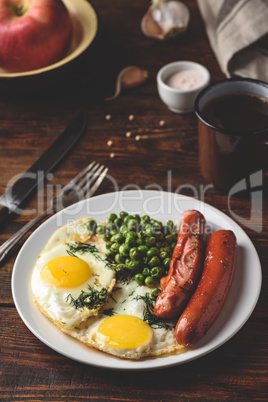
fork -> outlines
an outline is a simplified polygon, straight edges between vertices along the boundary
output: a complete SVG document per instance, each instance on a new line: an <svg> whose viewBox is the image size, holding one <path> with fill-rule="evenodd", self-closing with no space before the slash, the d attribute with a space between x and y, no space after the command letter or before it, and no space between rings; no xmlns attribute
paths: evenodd
<svg viewBox="0 0 268 402"><path fill-rule="evenodd" d="M43 218L71 205L82 199L91 197L99 187L107 173L108 169L96 162L92 162L68 183L55 195L47 209L26 224L16 233L0 246L0 263L4 259L11 250L28 231Z"/></svg>

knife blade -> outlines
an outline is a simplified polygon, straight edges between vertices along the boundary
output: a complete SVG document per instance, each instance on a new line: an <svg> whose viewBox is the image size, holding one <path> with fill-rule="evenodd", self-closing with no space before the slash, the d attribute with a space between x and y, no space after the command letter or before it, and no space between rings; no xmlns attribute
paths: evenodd
<svg viewBox="0 0 268 402"><path fill-rule="evenodd" d="M5 193L0 198L0 225L3 223L7 223L8 219L12 216L36 188L41 181L45 179L46 175L53 170L75 144L81 136L86 128L87 120L86 116L84 112L80 112L67 128L62 132L54 142L41 156Z"/></svg>

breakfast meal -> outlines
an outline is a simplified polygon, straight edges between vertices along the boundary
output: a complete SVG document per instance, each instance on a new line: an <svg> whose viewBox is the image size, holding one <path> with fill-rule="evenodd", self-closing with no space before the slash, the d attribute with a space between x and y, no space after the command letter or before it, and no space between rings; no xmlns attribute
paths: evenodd
<svg viewBox="0 0 268 402"><path fill-rule="evenodd" d="M235 270L236 240L233 232L225 230L216 231L209 240L205 256L206 240L206 226L205 219L199 211L189 210L182 213L179 232L171 219L164 224L147 216L132 215L122 211L117 215L113 213L109 215L107 222L97 224L93 218L83 218L72 222L54 232L39 257L33 269L31 285L35 303L41 312L46 316L62 331L88 346L121 358L136 360L147 357L163 356L185 350L204 334L213 323L221 310L230 288Z"/></svg>

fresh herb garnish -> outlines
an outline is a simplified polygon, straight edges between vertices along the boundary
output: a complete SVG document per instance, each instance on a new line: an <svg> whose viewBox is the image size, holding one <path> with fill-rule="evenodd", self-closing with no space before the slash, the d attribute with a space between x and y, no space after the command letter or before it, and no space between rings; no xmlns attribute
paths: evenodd
<svg viewBox="0 0 268 402"><path fill-rule="evenodd" d="M128 284L131 280L133 276L133 272L125 266L122 264L120 264L115 267L116 276L116 280L119 282L123 284Z"/></svg>
<svg viewBox="0 0 268 402"><path fill-rule="evenodd" d="M149 293L145 293L145 295L144 296L140 295L136 298L137 300L142 299L145 303L144 316L143 320L147 322L151 327L155 329L159 328L163 328L167 330L172 328L173 327L169 324L168 324L155 315L154 315L153 311L155 302L155 299L151 297Z"/></svg>
<svg viewBox="0 0 268 402"><path fill-rule="evenodd" d="M109 316L113 316L114 314L114 309L112 308L104 310L101 312L105 315Z"/></svg>
<svg viewBox="0 0 268 402"><path fill-rule="evenodd" d="M67 303L68 301L72 305L77 309L86 307L90 309L94 309L98 308L102 305L107 302L108 298L108 292L106 288L102 288L100 291L94 288L89 286L89 287L88 291L83 291L83 289L77 299L74 299L70 293L66 298Z"/></svg>
<svg viewBox="0 0 268 402"><path fill-rule="evenodd" d="M79 242L75 242L74 244L72 243L67 243L66 245L68 246L69 250L67 250L67 253L72 256L76 256L75 253L78 253L82 254L86 253L90 253L94 256L96 260L104 262L105 266L109 268L114 269L116 265L110 262L106 258L102 258L102 255L95 245Z"/></svg>

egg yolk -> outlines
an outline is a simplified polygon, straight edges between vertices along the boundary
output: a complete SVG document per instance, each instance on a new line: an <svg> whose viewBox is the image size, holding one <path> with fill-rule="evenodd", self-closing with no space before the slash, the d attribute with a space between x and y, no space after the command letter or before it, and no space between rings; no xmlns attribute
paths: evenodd
<svg viewBox="0 0 268 402"><path fill-rule="evenodd" d="M75 287L80 285L90 278L92 274L89 265L83 260L77 257L71 256L63 256L55 258L47 263L41 270L41 277L44 282L52 286L59 287Z"/></svg>
<svg viewBox="0 0 268 402"><path fill-rule="evenodd" d="M98 329L98 332L105 336L105 344L113 348L120 349L124 349L133 350L139 348L137 347L145 346L150 344L153 336L153 332L150 326L146 322L139 318L135 316L127 315L114 315L104 320L100 325Z"/></svg>

